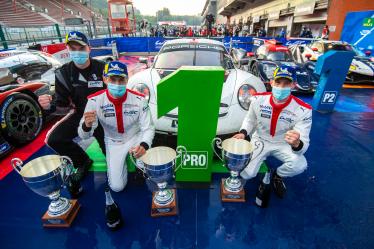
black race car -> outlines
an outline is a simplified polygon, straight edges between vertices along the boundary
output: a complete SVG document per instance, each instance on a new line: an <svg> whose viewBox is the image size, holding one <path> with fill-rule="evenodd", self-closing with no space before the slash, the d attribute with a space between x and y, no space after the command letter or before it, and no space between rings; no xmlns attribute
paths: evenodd
<svg viewBox="0 0 374 249"><path fill-rule="evenodd" d="M271 90L270 82L273 78L273 74L276 67L280 65L286 65L294 68L296 72L296 87L294 91L306 93L314 93L316 87L318 82L315 78L310 75L305 65L297 63L294 61L287 47L273 40L267 41L263 40L263 45L261 45L253 52L245 53L245 50L241 49L233 49L233 56L238 63L240 68L250 72L256 76L260 77L264 83L267 90Z"/></svg>
<svg viewBox="0 0 374 249"><path fill-rule="evenodd" d="M38 103L38 96L45 94L53 94L54 90L54 70L61 65L60 63L47 54L42 52L12 50L10 51L0 52L0 121L1 125L0 132L0 157L4 156L15 146L19 146L27 143L33 140L40 132L46 117Z"/></svg>

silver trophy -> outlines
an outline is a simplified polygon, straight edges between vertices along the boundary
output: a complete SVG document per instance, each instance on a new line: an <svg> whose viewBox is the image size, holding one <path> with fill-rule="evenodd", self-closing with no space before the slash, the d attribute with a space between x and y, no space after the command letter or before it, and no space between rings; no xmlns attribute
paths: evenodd
<svg viewBox="0 0 374 249"><path fill-rule="evenodd" d="M42 196L50 198L51 202L46 213L42 218L44 225L51 223L50 226L69 226L74 218L79 207L77 203L62 197L60 197L60 189L67 181L73 170L73 164L70 158L65 156L53 155L47 155L32 160L25 164L18 158L13 158L10 163L13 167L21 176L26 185L34 192ZM67 216L72 210L74 205L74 217ZM43 221L46 216L46 222Z"/></svg>
<svg viewBox="0 0 374 249"><path fill-rule="evenodd" d="M182 164L184 159L183 154L186 154L186 148L182 146L178 146L176 151L170 147L161 146L148 149L146 153L136 161L130 153L130 157L133 162L148 178L148 179L157 184L159 190L154 193L153 199L151 216L175 215L177 210L176 206L175 191L176 190L167 188L167 182L174 177L174 173ZM181 162L176 168L176 159L181 158Z"/></svg>
<svg viewBox="0 0 374 249"><path fill-rule="evenodd" d="M244 194L243 185L241 179L238 177L240 172L246 167L252 158L253 151L258 149L261 145L261 150L257 156L260 155L264 147L264 143L261 141L256 141L253 147L251 143L246 140L242 139L230 138L223 141L219 138L215 138L212 142L213 151L229 170L230 172L230 177L226 178L223 183L223 189L221 189L222 199L224 201L229 201L232 199L231 201L244 201ZM216 145L221 151L221 156L214 150Z"/></svg>

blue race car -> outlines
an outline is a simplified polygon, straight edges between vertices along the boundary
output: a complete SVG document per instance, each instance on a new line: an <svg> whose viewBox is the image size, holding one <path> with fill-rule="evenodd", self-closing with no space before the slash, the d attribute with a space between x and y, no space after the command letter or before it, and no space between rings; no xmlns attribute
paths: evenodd
<svg viewBox="0 0 374 249"><path fill-rule="evenodd" d="M256 40L257 45L259 45L257 49L255 48L255 52L249 52L245 54L248 56L243 56L243 49L233 49L234 57L239 58L241 53L243 58L237 60L240 68L250 72L256 76L260 77L264 83L267 90L270 91L271 89L270 83L273 78L273 74L276 67L282 65L286 65L294 68L296 73L296 87L293 91L305 93L314 93L315 90L318 83L317 79L311 75L307 69L307 65L295 62L292 57L289 48L274 40ZM257 43L262 42L262 45Z"/></svg>

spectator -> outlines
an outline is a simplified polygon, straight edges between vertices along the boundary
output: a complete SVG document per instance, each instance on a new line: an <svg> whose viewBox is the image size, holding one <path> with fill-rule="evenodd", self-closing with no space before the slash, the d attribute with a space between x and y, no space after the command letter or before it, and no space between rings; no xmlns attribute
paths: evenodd
<svg viewBox="0 0 374 249"><path fill-rule="evenodd" d="M322 31L322 35L321 38L325 40L328 40L329 36L329 29L328 25L325 25Z"/></svg>

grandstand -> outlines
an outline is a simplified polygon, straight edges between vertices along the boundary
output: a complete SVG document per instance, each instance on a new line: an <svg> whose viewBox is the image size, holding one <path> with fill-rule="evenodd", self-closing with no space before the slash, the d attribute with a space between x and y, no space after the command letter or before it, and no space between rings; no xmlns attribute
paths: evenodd
<svg viewBox="0 0 374 249"><path fill-rule="evenodd" d="M93 12L87 4L87 1L79 0L48 0L50 1L42 0L0 0L0 24L6 27L16 27L49 26L55 24L64 25L64 19L69 18L81 18L84 20L90 20L94 17L97 24L104 26L106 25L102 15L98 13Z"/></svg>

